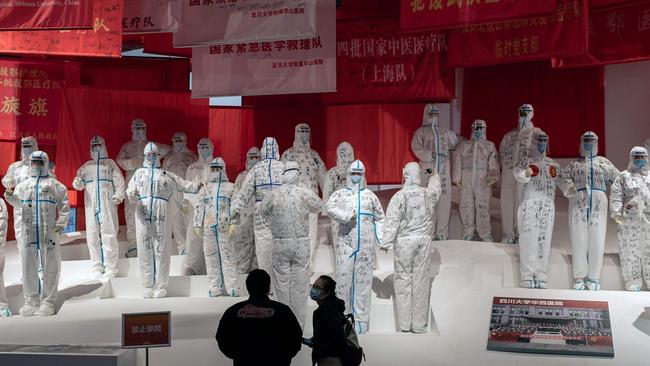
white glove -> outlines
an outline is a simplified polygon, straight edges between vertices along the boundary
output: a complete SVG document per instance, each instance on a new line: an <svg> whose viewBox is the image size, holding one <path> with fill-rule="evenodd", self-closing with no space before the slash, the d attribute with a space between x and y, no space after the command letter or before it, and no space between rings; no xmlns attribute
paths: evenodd
<svg viewBox="0 0 650 366"><path fill-rule="evenodd" d="M14 193L14 189L12 188L7 188L5 191L5 197L12 197Z"/></svg>
<svg viewBox="0 0 650 366"><path fill-rule="evenodd" d="M228 232L230 236L233 236L237 234L238 224L235 222L231 221L230 226L229 224Z"/></svg>
<svg viewBox="0 0 650 366"><path fill-rule="evenodd" d="M111 199L113 203L115 206L119 205L122 201L122 200L118 198L118 197L114 195Z"/></svg>
<svg viewBox="0 0 650 366"><path fill-rule="evenodd" d="M498 181L498 178L494 176L489 176L487 177L486 178L486 183L489 187L490 186L494 184Z"/></svg>
<svg viewBox="0 0 650 366"><path fill-rule="evenodd" d="M203 237L203 232L204 234L203 228L199 226L195 226L194 228L195 232L199 237Z"/></svg>
<svg viewBox="0 0 650 366"><path fill-rule="evenodd" d="M73 181L73 187L84 187L85 184L83 180L79 177L75 177Z"/></svg>
<svg viewBox="0 0 650 366"><path fill-rule="evenodd" d="M62 234L65 229L65 227L58 225L56 227L55 225L54 232L58 234Z"/></svg>
<svg viewBox="0 0 650 366"><path fill-rule="evenodd" d="M460 188L462 188L462 185L460 181L455 181L457 182L452 182L452 185L456 186Z"/></svg>
<svg viewBox="0 0 650 366"><path fill-rule="evenodd" d="M616 224L619 225L619 226L623 224L623 215L619 214L616 214L612 216L612 217Z"/></svg>
<svg viewBox="0 0 650 366"><path fill-rule="evenodd" d="M136 200L139 196L139 191L138 193L137 189L133 189L135 190L127 190L127 194L129 199L132 200Z"/></svg>
<svg viewBox="0 0 650 366"><path fill-rule="evenodd" d="M564 195L568 198L569 198L573 197L577 195L577 190L575 186L573 184L572 186L568 188L566 194Z"/></svg>

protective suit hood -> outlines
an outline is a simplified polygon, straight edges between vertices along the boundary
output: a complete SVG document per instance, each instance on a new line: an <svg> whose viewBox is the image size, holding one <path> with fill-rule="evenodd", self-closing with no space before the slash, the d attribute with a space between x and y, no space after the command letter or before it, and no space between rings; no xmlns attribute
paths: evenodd
<svg viewBox="0 0 650 366"><path fill-rule="evenodd" d="M172 140L172 154L175 153L185 153L190 151L187 147L187 141L186 134L182 132L177 132L173 135Z"/></svg>
<svg viewBox="0 0 650 366"><path fill-rule="evenodd" d="M472 140L485 140L486 138L486 130L487 126L485 121L481 119L476 119L472 124L472 137L471 135ZM477 132L482 132L478 135ZM479 130L476 129L479 128Z"/></svg>
<svg viewBox="0 0 650 366"><path fill-rule="evenodd" d="M412 162L408 162L403 169L404 186L420 186L420 175L421 171L418 163Z"/></svg>
<svg viewBox="0 0 650 366"><path fill-rule="evenodd" d="M284 169L282 177L282 185L286 184L297 185L300 174L300 167L298 163L293 161L289 161L284 164Z"/></svg>
<svg viewBox="0 0 650 366"><path fill-rule="evenodd" d="M352 145L345 141L340 143L337 147L337 162L336 164L339 169L347 169L351 165L354 160L354 151Z"/></svg>
<svg viewBox="0 0 650 366"><path fill-rule="evenodd" d="M366 183L366 170L364 164L359 160L355 160L349 167L347 171L347 187L352 189L358 185L359 189L365 189ZM361 181L357 184L353 183L351 177L352 173L361 173Z"/></svg>
<svg viewBox="0 0 650 366"><path fill-rule="evenodd" d="M530 128L533 124L532 120L534 116L534 107L530 104L524 104L519 107L518 112L518 129Z"/></svg>
<svg viewBox="0 0 650 366"><path fill-rule="evenodd" d="M159 150L155 143L149 142L144 149L144 155L143 166L150 169L153 165L154 168L160 168L161 164ZM154 159L150 161L147 157L147 155L154 155Z"/></svg>
<svg viewBox="0 0 650 366"><path fill-rule="evenodd" d="M261 153L259 148L255 147L253 147L249 149L247 153L246 168L247 171L250 171L256 163L260 161L261 157Z"/></svg>
<svg viewBox="0 0 650 366"><path fill-rule="evenodd" d="M271 137L266 137L263 142L261 150L262 154L262 158L266 160L266 159L279 160L279 146L275 138Z"/></svg>
<svg viewBox="0 0 650 366"><path fill-rule="evenodd" d="M96 135L91 139L90 144L90 156L91 160L96 160L100 159L104 159L108 157L105 141L101 136L97 135ZM99 151L94 151L93 150L93 145L98 145L96 144L102 145L98 147Z"/></svg>
<svg viewBox="0 0 650 366"><path fill-rule="evenodd" d="M295 126L294 144L293 145L294 148L308 149L310 148L311 130L309 125L305 123L301 123Z"/></svg>
<svg viewBox="0 0 650 366"><path fill-rule="evenodd" d="M210 169L209 174L209 178L210 182L229 182L227 174L225 161L221 157L217 157L211 161L209 165ZM223 171L219 172L212 172L212 167L221 167Z"/></svg>
<svg viewBox="0 0 650 366"><path fill-rule="evenodd" d="M427 126L438 125L438 121L439 117L438 118L439 111L436 105L437 104L430 103L426 104L423 113L423 126ZM436 115L430 117L429 114L431 113Z"/></svg>
<svg viewBox="0 0 650 366"><path fill-rule="evenodd" d="M634 159L634 156L643 155L645 155L646 159L647 162L648 158L648 154L647 150L643 147L638 146L634 146L630 152L629 156L628 167L627 166L628 171L637 172L647 172L650 168L648 164L646 164L643 168L639 168L633 163Z"/></svg>
<svg viewBox="0 0 650 366"><path fill-rule="evenodd" d="M132 134L132 140L135 141L146 141L146 125L143 119L138 118L133 120L131 124ZM144 128L144 130L136 130L136 128Z"/></svg>
<svg viewBox="0 0 650 366"><path fill-rule="evenodd" d="M595 133L591 131L587 131L581 136L580 143L580 156L584 158L590 157L590 156L594 157L598 155L598 137ZM590 138L594 140L593 147L591 151L587 151L584 149L583 142L585 139L589 139Z"/></svg>
<svg viewBox="0 0 650 366"><path fill-rule="evenodd" d="M208 163L214 159L213 154L214 156L214 146L212 142L209 138L201 138L197 144L197 152L199 156L199 160ZM209 152L209 156L206 156L202 155L202 149L204 152L207 145Z"/></svg>
<svg viewBox="0 0 650 366"><path fill-rule="evenodd" d="M545 157L547 153L548 149L548 136L543 132L534 133L530 149L530 153L532 157ZM543 152L538 151L541 143L545 148Z"/></svg>
<svg viewBox="0 0 650 366"><path fill-rule="evenodd" d="M21 139L21 159L25 164L30 160L30 155L35 151L39 151L38 144L36 138L32 136L28 136Z"/></svg>
<svg viewBox="0 0 650 366"><path fill-rule="evenodd" d="M46 152L40 151L35 151L29 156L30 164L30 175L33 177L45 177L49 175L49 158ZM32 161L42 161L43 163L42 167L38 171L31 166Z"/></svg>

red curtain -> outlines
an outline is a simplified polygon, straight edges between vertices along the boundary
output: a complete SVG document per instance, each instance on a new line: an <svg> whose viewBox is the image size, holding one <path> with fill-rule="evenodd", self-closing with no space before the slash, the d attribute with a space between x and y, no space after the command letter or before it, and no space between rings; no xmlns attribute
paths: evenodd
<svg viewBox="0 0 650 366"><path fill-rule="evenodd" d="M221 156L226 163L227 171L230 181L234 182L238 174L245 169L246 157L246 153L252 146L260 146L255 142L254 111L250 108L229 108L221 107L219 108L210 108L209 113L209 127L208 136L214 141L219 141L221 146Z"/></svg>
<svg viewBox="0 0 650 366"><path fill-rule="evenodd" d="M521 104L530 103L535 107L535 125L545 131L549 136L549 155L556 157L575 157L578 153L579 136L584 132L590 130L595 132L599 137L599 151L605 155L604 96L604 71L602 67L590 67L562 70L552 69L549 62L534 62L465 69L462 105L462 134L468 137L472 121L478 118L486 120L488 125L487 137L498 146L503 136L517 125L517 109Z"/></svg>
<svg viewBox="0 0 650 366"><path fill-rule="evenodd" d="M118 59L97 58L79 59L81 66L81 85L110 89L156 90L173 91L189 91L189 82L190 64L188 59L160 59L146 58L127 57Z"/></svg>

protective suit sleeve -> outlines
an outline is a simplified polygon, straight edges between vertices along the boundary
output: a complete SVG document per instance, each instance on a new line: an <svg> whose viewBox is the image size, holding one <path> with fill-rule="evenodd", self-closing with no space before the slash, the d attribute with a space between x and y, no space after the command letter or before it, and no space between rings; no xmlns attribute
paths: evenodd
<svg viewBox="0 0 650 366"><path fill-rule="evenodd" d="M5 188L12 188L16 186L15 179L15 177L16 163L12 163L7 170L6 174L5 175L2 179L2 183Z"/></svg>
<svg viewBox="0 0 650 366"><path fill-rule="evenodd" d="M451 130L447 130L448 145L450 151L454 151L462 141L462 138L455 132Z"/></svg>
<svg viewBox="0 0 650 366"><path fill-rule="evenodd" d="M316 213L321 211L323 205L322 201L313 191L309 190L305 190L304 198L308 206L309 212L312 213Z"/></svg>
<svg viewBox="0 0 650 366"><path fill-rule="evenodd" d="M322 189L323 193L323 209L324 213L326 211L326 207L325 206L334 189L334 184L332 176L333 174L333 170L335 169L330 169L330 170L326 172Z"/></svg>
<svg viewBox="0 0 650 366"><path fill-rule="evenodd" d="M375 232L377 243L378 245L383 242L383 232L382 228L384 224L385 214L380 202L377 196L373 194L373 203L374 201L373 209L373 213L375 228Z"/></svg>
<svg viewBox="0 0 650 366"><path fill-rule="evenodd" d="M0 249L4 248L6 243L6 239L8 223L8 216L9 218L7 207L4 200L0 199Z"/></svg>
<svg viewBox="0 0 650 366"><path fill-rule="evenodd" d="M498 177L499 173L499 158L498 153L494 144L490 142L490 152L488 158L488 176Z"/></svg>
<svg viewBox="0 0 650 366"><path fill-rule="evenodd" d="M175 182L177 191L184 193L193 194L197 194L202 186L202 182L198 180L192 181L186 180L180 177L175 174L170 172L165 173Z"/></svg>
<svg viewBox="0 0 650 366"><path fill-rule="evenodd" d="M624 175L620 175L614 182L611 187L610 192L609 204L610 206L610 216L613 218L619 217L623 214L624 196Z"/></svg>
<svg viewBox="0 0 650 366"><path fill-rule="evenodd" d="M122 169L126 171L132 171L137 169L141 167L140 160L133 158L128 158L127 156L126 145L123 145L116 159L117 162Z"/></svg>
<svg viewBox="0 0 650 366"><path fill-rule="evenodd" d="M528 166L526 165L525 167L521 167L517 166L514 167L513 170L514 179L518 182L524 184L528 183L531 179L531 178L528 171Z"/></svg>
<svg viewBox="0 0 650 366"><path fill-rule="evenodd" d="M314 161L317 165L317 177L319 185L321 189L321 191L324 190L325 180L325 178L327 174L327 170L324 163L319 155L315 152L313 152L314 157Z"/></svg>
<svg viewBox="0 0 650 366"><path fill-rule="evenodd" d="M261 202L259 206L258 211L260 215L266 218L268 218L272 215L273 211L273 207L276 193L275 191L271 191L266 194L264 198Z"/></svg>
<svg viewBox="0 0 650 366"><path fill-rule="evenodd" d="M611 186L616 179L617 179L620 174L620 172L608 159L604 158L603 157L606 181L607 185Z"/></svg>
<svg viewBox="0 0 650 366"><path fill-rule="evenodd" d="M242 185L245 178L244 178L245 176L241 173L240 173L235 180L233 191L233 198L239 190L240 190Z"/></svg>
<svg viewBox="0 0 650 366"><path fill-rule="evenodd" d="M237 192L232 201L232 212L233 216L237 216L243 210L248 206L248 204L253 197L255 192L255 185L253 169L249 171L240 188Z"/></svg>
<svg viewBox="0 0 650 366"><path fill-rule="evenodd" d="M60 227L64 228L68 225L70 214L70 209L67 189L61 182L55 181L56 190L57 198L57 214L56 227Z"/></svg>
<svg viewBox="0 0 650 366"><path fill-rule="evenodd" d="M405 207L404 196L400 190L391 199L387 208L386 215L386 219L382 227L382 241L379 246L386 249L392 249L393 247L399 231L399 227L402 219L405 214Z"/></svg>
<svg viewBox="0 0 650 366"><path fill-rule="evenodd" d="M199 227L204 228L204 222L206 209L205 198L207 191L206 187L202 187L198 194L199 198L193 206L192 210L193 224L194 227Z"/></svg>
<svg viewBox="0 0 650 366"><path fill-rule="evenodd" d="M572 176L573 163L570 163L569 165L561 169L559 177L557 180L557 185L559 189L563 192L564 196L568 198L574 195L574 192L577 192L575 185L573 181Z"/></svg>
<svg viewBox="0 0 650 366"><path fill-rule="evenodd" d="M326 205L326 212L329 217L338 222L346 223L351 221L356 217L356 213L354 209L347 209L345 203L340 194L341 190L337 191L331 196Z"/></svg>
<svg viewBox="0 0 650 366"><path fill-rule="evenodd" d="M452 155L453 160L452 161L452 183L455 184L461 183L462 171L462 153L461 155L462 147L462 143L461 145L456 153Z"/></svg>
<svg viewBox="0 0 650 366"><path fill-rule="evenodd" d="M72 182L72 185L74 189L78 191L82 191L85 187L84 180L85 180L83 172L84 164L77 171L75 177Z"/></svg>
<svg viewBox="0 0 650 366"><path fill-rule="evenodd" d="M172 148L170 145L164 144L157 142L155 142L155 143L159 150L159 155L161 160L162 159L164 158L171 152Z"/></svg>
<svg viewBox="0 0 650 366"><path fill-rule="evenodd" d="M437 203L440 197L442 191L440 179L440 176L437 174L430 176L429 182L426 188L432 196L433 200L432 204L434 207Z"/></svg>
<svg viewBox="0 0 650 366"><path fill-rule="evenodd" d="M424 137L423 128L419 128L415 133L412 139L411 143L411 147L414 154L420 161L428 163L433 162L433 156L432 151L427 149L425 145Z"/></svg>
<svg viewBox="0 0 650 366"><path fill-rule="evenodd" d="M139 200L137 189L137 183L138 172L136 171L132 178L128 183L125 193L128 200L134 202L135 202Z"/></svg>
<svg viewBox="0 0 650 366"><path fill-rule="evenodd" d="M14 188L13 194L9 195L7 191L5 191L4 195L6 200L10 205L14 207L19 208L23 206L21 198L24 193L23 194L24 188L23 190L24 185L20 184Z"/></svg>
<svg viewBox="0 0 650 366"><path fill-rule="evenodd" d="M115 192L114 194L120 201L124 200L125 196L125 180L119 168L115 162L111 161L111 163L113 166L113 172L112 176L113 184Z"/></svg>

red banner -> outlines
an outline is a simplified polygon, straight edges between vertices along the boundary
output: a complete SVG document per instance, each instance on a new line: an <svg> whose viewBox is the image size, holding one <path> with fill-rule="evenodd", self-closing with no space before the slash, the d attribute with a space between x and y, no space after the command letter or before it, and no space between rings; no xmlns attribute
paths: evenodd
<svg viewBox="0 0 650 366"><path fill-rule="evenodd" d="M402 29L413 29L432 28L436 29L453 28L467 25L501 21L519 18L553 13L556 7L557 0L487 0L483 1L477 0L401 0L400 25Z"/></svg>
<svg viewBox="0 0 650 366"><path fill-rule="evenodd" d="M36 0L5 0L0 3L0 30L27 30L50 29L91 29L93 25L93 0L87 0L41 1Z"/></svg>
<svg viewBox="0 0 650 366"><path fill-rule="evenodd" d="M179 31L179 26L181 10L181 0L167 0L163 1L141 0L124 0L124 14L122 20L122 25L123 33L128 34L156 33L165 32L175 32Z"/></svg>
<svg viewBox="0 0 650 366"><path fill-rule="evenodd" d="M0 140L14 140L26 136L35 136L39 142L46 144L56 142L61 103L61 88L69 86L78 86L80 81L80 68L78 63L61 62L17 61L0 60Z"/></svg>
<svg viewBox="0 0 650 366"><path fill-rule="evenodd" d="M589 47L587 52L583 55L559 58L553 60L553 67L569 67L599 65L637 61L650 59L650 1L644 1L629 5L591 11L589 22Z"/></svg>
<svg viewBox="0 0 650 366"><path fill-rule="evenodd" d="M466 27L452 32L449 37L449 66L454 67L465 67L539 60L562 56L581 54L587 50L588 34L587 0L562 0L552 15L536 17L491 24Z"/></svg>
<svg viewBox="0 0 650 366"><path fill-rule="evenodd" d="M355 21L337 21L337 93L323 93L323 101L328 104L341 103L359 103L373 101L386 101L390 102L424 100L448 100L454 97L454 69L446 69L447 44L445 34L431 31L422 32L400 33L397 20L369 20Z"/></svg>
<svg viewBox="0 0 650 366"><path fill-rule="evenodd" d="M94 18L91 30L61 30L25 31L5 31L0 38L0 53L6 53L46 54L65 55L102 56L118 57L121 55L122 43L121 21L123 0L94 0Z"/></svg>

